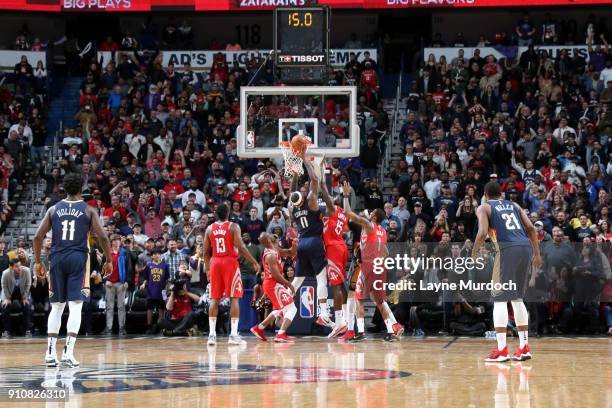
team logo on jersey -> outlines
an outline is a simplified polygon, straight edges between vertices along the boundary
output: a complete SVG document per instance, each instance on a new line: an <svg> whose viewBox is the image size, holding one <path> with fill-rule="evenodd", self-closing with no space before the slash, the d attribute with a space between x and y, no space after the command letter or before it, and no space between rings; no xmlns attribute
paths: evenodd
<svg viewBox="0 0 612 408"><path fill-rule="evenodd" d="M314 317L315 313L315 304L314 287L310 286L302 286L300 289L300 316L303 318L310 318Z"/></svg>
<svg viewBox="0 0 612 408"><path fill-rule="evenodd" d="M100 392L111 393L140 390L201 387L225 385L297 383L374 380L399 378L410 376L409 372L350 368L336 369L313 367L281 367L246 364L239 364L233 367L229 364L216 364L212 366L197 362L174 362L168 363L117 364L107 364L83 365L79 368L50 370L42 366L3 368L3 374L0 384L0 390L20 388L29 390L64 389L70 394L96 393ZM0 396L6 395L6 391L0 391Z"/></svg>

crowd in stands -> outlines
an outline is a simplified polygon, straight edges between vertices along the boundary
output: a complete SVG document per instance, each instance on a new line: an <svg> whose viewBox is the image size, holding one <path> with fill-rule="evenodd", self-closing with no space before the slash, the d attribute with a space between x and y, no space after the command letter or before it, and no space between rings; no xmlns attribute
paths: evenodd
<svg viewBox="0 0 612 408"><path fill-rule="evenodd" d="M107 311L103 334L110 334L116 325L121 336L131 329L127 323L129 309L146 301L148 332L183 333L205 319L208 281L202 255L202 234L206 226L213 222L215 205L227 201L232 207L231 220L241 226L244 241L256 259L262 259L262 249L258 241L261 232L268 231L283 236L285 245L295 231L289 220L286 207L289 180L281 176L282 159L245 160L236 156L236 128L239 123L239 89L246 84L273 84L272 65L263 58L252 58L243 66L226 61L223 53L217 54L210 70L196 72L187 64L181 67L162 66L162 53L146 48L147 36L142 34L138 41L127 32L119 44L111 36L101 41L99 50L117 51L110 61L91 59L84 70L75 127L65 127L60 142L61 156L57 166L45 175L47 208L66 197L61 178L73 171L83 176L83 198L98 210L112 243L113 274L103 280L100 274L101 255L93 241L91 256L91 300L85 308L84 333L100 333L90 317L103 308ZM343 70L329 72L329 85L356 85L361 88L359 119L370 156L363 161L363 170L373 181L380 151L377 143L388 127L389 120L378 97L377 62L368 55L362 63L353 54ZM332 161L335 190L344 179L350 180L359 194L362 188L359 177L362 170L359 158ZM5 272L14 282L19 273L29 273L31 251L24 249L19 263ZM250 263L240 261L243 283L248 290L263 278L255 275ZM44 291L45 283L34 277L29 290L35 304L45 304ZM183 31L176 37L165 26L162 35L163 49L184 40ZM339 105L336 112L326 112L325 116L333 126L335 119L341 120L342 110ZM154 311L169 310L168 318L154 323ZM44 332L44 318L33 324L35 333ZM174 295L165 299L162 292L168 285ZM120 48L143 52L123 54ZM42 252L47 253L51 242L47 239ZM4 326L5 335L11 335L10 327ZM29 320L22 328L31 329ZM183 292L175 287L184 283ZM147 22L143 27L143 34L147 33Z"/></svg>
<svg viewBox="0 0 612 408"><path fill-rule="evenodd" d="M612 59L605 32L594 28L589 36L589 58L561 53L555 57L530 49L515 59L461 54L450 61L430 56L420 69L406 98L407 116L398 135L406 153L388 173L393 185L389 194L384 194L376 176L390 123L378 97L374 59L363 63L353 57L342 70L330 74L329 84L354 84L360 86L358 114L363 137L360 158L329 160L330 187L337 192L341 182L348 181L353 189L351 202L358 209L385 209L388 240L415 256L446 252L455 256L468 254L477 229L476 209L482 200L484 183L497 179L506 197L522 205L537 229L544 260L543 269L531 275L529 304L535 333L595 333L604 329L612 334L612 305L610 296L612 139ZM47 176L48 207L65 197L60 181L68 171L83 174L83 198L99 211L113 244L113 274L106 280L99 275L100 254L92 241L91 268L92 305L106 307L106 335L113 330L113 304L117 303L119 335L131 329L126 323L126 306L146 298L149 310L170 310L169 318L154 324L152 311L147 314L148 331L170 334L184 333L205 314L207 278L202 255L201 231L214 220L214 207L221 202L231 203L231 220L241 227L247 248L259 260L262 252L257 239L263 230L281 235L285 246L295 233L286 208L289 181L282 177L281 164L272 159L248 160L236 156L235 130L239 120L238 89L246 84L273 84L270 65L256 73L264 60L254 58L244 66L231 65L218 53L210 72L195 72L189 67L162 66L159 52L149 51L130 56L117 53L116 61L91 61L84 75L76 128L66 128L62 139L63 159ZM481 334L490 327L488 302L462 299L417 301L389 293L397 318L416 334L441 330L462 334ZM250 264L240 261L244 287L255 289L254 305L260 311L267 307ZM412 278L435 282L451 278L448 270L418 271ZM18 260L8 270L20 273L31 262L24 242ZM44 285L32 285L32 302L44 304ZM169 281L180 282L165 304L161 292ZM163 31L167 47L183 37ZM347 240L353 245L359 230L353 229ZM286 261L285 274L295 273L291 261ZM108 47L127 48L110 38ZM538 32L521 27L518 31L534 36ZM129 47L148 49L134 39ZM94 333L90 320L83 331ZM490 257L492 252L485 248L481 254Z"/></svg>

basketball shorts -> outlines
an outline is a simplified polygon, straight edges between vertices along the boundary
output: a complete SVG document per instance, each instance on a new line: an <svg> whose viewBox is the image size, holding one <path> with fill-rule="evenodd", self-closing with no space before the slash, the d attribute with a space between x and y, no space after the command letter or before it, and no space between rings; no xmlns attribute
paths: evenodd
<svg viewBox="0 0 612 408"><path fill-rule="evenodd" d="M327 262L323 242L320 237L308 237L306 238L300 238L298 244L297 251L296 274L297 277L314 277L327 267Z"/></svg>
<svg viewBox="0 0 612 408"><path fill-rule="evenodd" d="M533 250L530 244L528 245L515 245L501 248L496 254L493 268L492 281L494 285L499 283L503 284L506 288L499 290L493 289L491 293L493 301L498 301L505 302L523 298L526 291L530 273L533 254Z"/></svg>
<svg viewBox="0 0 612 408"><path fill-rule="evenodd" d="M224 297L236 298L240 298L243 296L244 290L242 283L240 271L237 258L233 257L212 257L210 267L210 282L211 286L210 295L210 299L220 299Z"/></svg>
<svg viewBox="0 0 612 408"><path fill-rule="evenodd" d="M362 260L361 272L360 273L356 285L355 294L355 298L359 300L365 300L371 297L376 301L380 302L384 300L386 296L386 290L384 289L384 285L387 281L387 274L386 270L379 274L373 272L373 260Z"/></svg>
<svg viewBox="0 0 612 408"><path fill-rule="evenodd" d="M348 250L345 244L335 244L326 246L325 248L328 265L327 270L329 282L334 286L342 285L346 279L346 264L348 260Z"/></svg>
<svg viewBox="0 0 612 408"><path fill-rule="evenodd" d="M49 301L52 303L58 302L63 303L69 301L84 301L90 296L89 289L90 289L89 254L84 252L71 251L70 253L55 254L51 259L51 263L49 285Z"/></svg>
<svg viewBox="0 0 612 408"><path fill-rule="evenodd" d="M265 293L271 301L273 306L273 310L280 310L289 305L294 303L294 298L292 292L284 286L277 282L273 279L265 279L263 283L263 288Z"/></svg>

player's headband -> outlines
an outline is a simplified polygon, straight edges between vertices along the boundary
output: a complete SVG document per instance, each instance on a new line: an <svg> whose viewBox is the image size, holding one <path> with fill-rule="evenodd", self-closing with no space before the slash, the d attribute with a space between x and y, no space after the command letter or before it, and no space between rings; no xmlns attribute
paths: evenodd
<svg viewBox="0 0 612 408"><path fill-rule="evenodd" d="M302 192L296 191L291 194L290 200L294 206L299 206L301 205L303 201L303 197L301 193Z"/></svg>

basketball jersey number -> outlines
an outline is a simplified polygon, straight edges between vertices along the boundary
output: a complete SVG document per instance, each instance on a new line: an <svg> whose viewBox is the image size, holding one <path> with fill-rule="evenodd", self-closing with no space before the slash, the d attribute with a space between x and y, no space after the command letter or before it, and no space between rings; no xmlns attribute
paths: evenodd
<svg viewBox="0 0 612 408"><path fill-rule="evenodd" d="M300 223L302 228L304 229L308 228L309 222L308 224L308 219L305 217L300 217Z"/></svg>
<svg viewBox="0 0 612 408"><path fill-rule="evenodd" d="M70 240L70 241L74 240L74 239L76 220L65 220L61 222L62 226L62 240Z"/></svg>
<svg viewBox="0 0 612 408"><path fill-rule="evenodd" d="M336 226L335 231L338 236L341 236L343 231L343 222L339 221L337 221L337 225Z"/></svg>
<svg viewBox="0 0 612 408"><path fill-rule="evenodd" d="M509 213L511 214L502 214L501 216L505 221L505 226L507 230L516 230L520 229L520 225L519 222L514 213Z"/></svg>
<svg viewBox="0 0 612 408"><path fill-rule="evenodd" d="M215 239L216 247L216 252L219 253L225 253L226 251L225 241L224 238L217 238Z"/></svg>

